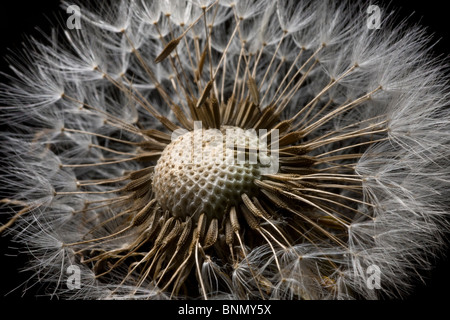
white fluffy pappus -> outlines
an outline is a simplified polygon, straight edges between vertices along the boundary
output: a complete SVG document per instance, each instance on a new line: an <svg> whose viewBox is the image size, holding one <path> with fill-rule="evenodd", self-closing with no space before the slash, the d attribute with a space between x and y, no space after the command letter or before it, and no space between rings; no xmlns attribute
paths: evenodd
<svg viewBox="0 0 450 320"><path fill-rule="evenodd" d="M43 40L31 40L20 56L10 58L12 74L0 87L0 123L9 126L1 135L1 208L10 215L0 232L11 235L16 246L31 255L27 269L34 275L26 284L46 283L45 294L72 299L368 299L408 296L424 270L432 269L434 259L447 251L450 169L450 119L448 78L444 62L431 55L431 39L422 27L400 21L382 7L379 29L368 28L367 3L348 1L234 0L150 1L122 1L100 4L78 3L81 28L69 29L65 21ZM195 130L194 121L201 121L204 130L232 128L280 130L278 172L271 174L252 173L253 188L244 189L238 197L230 199L230 189L240 182L216 179L217 168L181 167L166 180L180 181L192 191L183 199L161 199L152 191L158 164L176 129ZM220 212L183 212L176 215L163 205L167 202L200 203L228 198ZM195 181L188 181L182 172L194 169L192 176L214 176L212 197Z"/></svg>

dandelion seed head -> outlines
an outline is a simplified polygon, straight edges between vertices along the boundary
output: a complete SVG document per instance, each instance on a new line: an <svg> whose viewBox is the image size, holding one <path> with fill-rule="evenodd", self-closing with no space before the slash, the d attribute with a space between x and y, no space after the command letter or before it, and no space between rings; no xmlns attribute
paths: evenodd
<svg viewBox="0 0 450 320"><path fill-rule="evenodd" d="M264 0L122 1L80 7L80 29L64 29L60 36L44 37L44 41L32 40L21 57L11 59L11 81L0 86L1 121L12 129L2 133L1 206L12 213L11 218L0 230L8 233L33 256L29 270L52 287L51 294L72 298L123 299L217 298L250 299L367 299L406 295L420 272L432 267L432 259L445 249L448 226L450 169L450 121L448 83L444 64L430 55L430 40L423 28L392 20L393 15L384 10L379 31L368 28L365 4L345 1L276 1ZM66 285L67 268L77 266L81 273L78 290ZM369 285L369 270L381 270L381 286L375 290Z"/></svg>

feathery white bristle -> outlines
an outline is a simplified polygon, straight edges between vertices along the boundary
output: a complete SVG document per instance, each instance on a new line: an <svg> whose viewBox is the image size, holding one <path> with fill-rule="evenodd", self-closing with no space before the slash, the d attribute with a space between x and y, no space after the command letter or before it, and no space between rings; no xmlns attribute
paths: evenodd
<svg viewBox="0 0 450 320"><path fill-rule="evenodd" d="M273 104L282 111L280 120L292 118L305 106L311 107L294 119L293 124L309 132L303 143L319 144L310 154L318 159L362 151L360 158L336 164L355 168L345 179L361 179L360 198L351 206L352 217L342 213L347 241L344 246L331 240L312 244L307 241L273 249L271 242L255 247L239 242L232 254L238 263L222 265L219 257L204 256L194 269L202 297L253 298L259 295L275 299L297 298L316 299L378 298L382 295L401 296L410 291L411 280L420 270L432 268L429 258L444 250L449 210L448 194L450 179L450 120L448 80L443 63L431 56L430 39L423 28L393 21L390 13L383 11L382 28L374 31L367 28L366 3L355 4L347 1L192 0L186 1L122 1L95 6L81 5L81 30L69 30L60 25L61 38L31 39L21 55L9 58L13 75L9 83L0 85L1 124L7 124L12 130L1 133L3 158L1 172L3 207L24 204L31 209L6 230L15 236L14 240L33 255L30 269L42 279L54 285L54 293L70 298L126 299L173 298L171 292L164 292L157 282L147 279L137 285L141 278L122 265L108 274L110 283L99 281L89 264L84 264L77 254L90 250L118 252L127 245L137 250L133 244L142 235L126 231L116 235L121 226L130 222L120 211L123 181L110 181L146 167L132 157L146 152L141 142L154 143L154 139L141 132L150 129L166 130L157 117L180 124L172 109L189 110L186 91L199 99L211 75L215 75L210 93L224 106L232 95L237 99L244 98L250 75L259 89L261 113ZM66 270L71 264L81 267L81 289L71 291L65 286ZM288 217L274 217L279 208L273 207L274 218L261 221L260 230L290 228ZM369 266L378 266L382 273L382 291L372 290L367 286ZM181 41L165 60L154 62L171 41L179 36ZM307 182L314 184L329 164L324 160ZM155 191L161 193L168 184L180 182L165 177ZM328 134L330 139L347 134L349 138L322 144L321 137ZM338 189L337 197L348 199L354 190ZM180 206L162 205L169 211L185 210ZM103 242L81 243L95 238L108 240ZM162 229L164 223L157 221L150 226ZM233 268L231 275L224 276L224 268ZM353 146L360 143L368 143L361 150ZM198 68L205 48L203 68ZM338 266L333 271L323 261ZM369 134L351 135L368 129ZM152 178L159 175L156 165ZM324 214L315 212L317 221ZM354 102L340 112L338 108ZM217 229L226 230L225 223Z"/></svg>

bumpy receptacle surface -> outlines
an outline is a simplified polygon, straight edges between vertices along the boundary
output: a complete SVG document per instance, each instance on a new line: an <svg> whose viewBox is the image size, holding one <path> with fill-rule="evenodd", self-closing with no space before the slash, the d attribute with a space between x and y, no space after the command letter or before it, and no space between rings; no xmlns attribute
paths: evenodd
<svg viewBox="0 0 450 320"><path fill-rule="evenodd" d="M157 201L164 210L169 210L173 216L184 218L198 214L204 213L213 218L220 218L229 207L240 202L242 193L254 194L256 189L252 180L260 178L260 168L255 158L244 152L240 154L246 159L239 158L235 148L244 146L254 151L258 145L258 138L250 132L236 127L219 130L215 129L196 130L183 134L170 143L163 152L155 167L152 187Z"/></svg>

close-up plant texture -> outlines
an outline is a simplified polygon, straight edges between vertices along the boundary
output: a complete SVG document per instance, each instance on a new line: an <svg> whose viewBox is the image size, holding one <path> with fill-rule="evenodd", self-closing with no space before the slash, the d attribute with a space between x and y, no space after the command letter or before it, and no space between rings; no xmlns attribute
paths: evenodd
<svg viewBox="0 0 450 320"><path fill-rule="evenodd" d="M10 76L0 87L0 123L9 128L1 133L0 205L7 219L0 229L22 253L29 253L29 264L23 266L35 276L27 283L45 283L42 294L73 299L372 299L407 297L423 271L433 268L433 261L447 250L450 168L450 131L449 90L446 64L431 54L432 42L422 27L396 19L389 9L371 17L365 1L228 0L138 1L63 4L65 8L76 4L73 23L68 27L65 21L43 40L29 39L22 52L9 56ZM79 276L79 283L66 281L71 274Z"/></svg>

